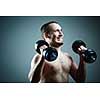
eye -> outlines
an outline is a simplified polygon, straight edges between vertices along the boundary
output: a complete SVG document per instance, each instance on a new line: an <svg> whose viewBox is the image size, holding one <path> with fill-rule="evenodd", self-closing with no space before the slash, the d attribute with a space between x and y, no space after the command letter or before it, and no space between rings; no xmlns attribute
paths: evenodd
<svg viewBox="0 0 100 100"><path fill-rule="evenodd" d="M62 32L62 29L58 29L55 31Z"/></svg>
<svg viewBox="0 0 100 100"><path fill-rule="evenodd" d="M55 30L59 32L59 29Z"/></svg>

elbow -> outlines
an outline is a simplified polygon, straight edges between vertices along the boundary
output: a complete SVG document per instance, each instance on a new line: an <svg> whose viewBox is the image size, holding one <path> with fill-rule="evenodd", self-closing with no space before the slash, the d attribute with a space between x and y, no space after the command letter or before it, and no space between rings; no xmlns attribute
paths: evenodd
<svg viewBox="0 0 100 100"><path fill-rule="evenodd" d="M40 80L40 76L36 73L29 73L28 78L31 83L38 83Z"/></svg>
<svg viewBox="0 0 100 100"><path fill-rule="evenodd" d="M86 77L86 72L80 72L82 73L78 72L77 71L76 78L76 82L79 83L85 83Z"/></svg>
<svg viewBox="0 0 100 100"><path fill-rule="evenodd" d="M85 83L86 77L78 77L76 80L77 83Z"/></svg>
<svg viewBox="0 0 100 100"><path fill-rule="evenodd" d="M31 83L38 83L40 80L40 78L34 75L32 76L33 75L30 76L29 74L28 78Z"/></svg>
<svg viewBox="0 0 100 100"><path fill-rule="evenodd" d="M29 73L28 78L29 82L33 81L32 80L32 78Z"/></svg>
<svg viewBox="0 0 100 100"><path fill-rule="evenodd" d="M85 83L86 78L86 74L83 74L77 73L75 80L77 83Z"/></svg>
<svg viewBox="0 0 100 100"><path fill-rule="evenodd" d="M39 79L32 77L34 78L31 77L29 78L28 78L31 83L38 83L39 81Z"/></svg>
<svg viewBox="0 0 100 100"><path fill-rule="evenodd" d="M79 79L75 81L78 83L85 83L85 79Z"/></svg>
<svg viewBox="0 0 100 100"><path fill-rule="evenodd" d="M29 81L32 83L37 83L41 80L40 79L36 77L31 77L33 78Z"/></svg>
<svg viewBox="0 0 100 100"><path fill-rule="evenodd" d="M28 78L31 83L38 83L39 81L39 77L38 79L37 75L33 75L35 74L30 72L28 75Z"/></svg>

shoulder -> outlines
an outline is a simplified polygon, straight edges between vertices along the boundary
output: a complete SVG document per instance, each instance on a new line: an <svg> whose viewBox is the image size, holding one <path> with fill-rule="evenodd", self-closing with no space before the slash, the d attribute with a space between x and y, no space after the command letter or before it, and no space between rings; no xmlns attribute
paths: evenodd
<svg viewBox="0 0 100 100"><path fill-rule="evenodd" d="M73 58L72 57L69 53L65 52L63 52L64 55L73 62Z"/></svg>
<svg viewBox="0 0 100 100"><path fill-rule="evenodd" d="M72 59L71 55L68 53L67 52L63 52L64 55Z"/></svg>
<svg viewBox="0 0 100 100"><path fill-rule="evenodd" d="M64 54L70 59L72 63L72 67L78 68L78 67L75 61L71 55L67 53Z"/></svg>

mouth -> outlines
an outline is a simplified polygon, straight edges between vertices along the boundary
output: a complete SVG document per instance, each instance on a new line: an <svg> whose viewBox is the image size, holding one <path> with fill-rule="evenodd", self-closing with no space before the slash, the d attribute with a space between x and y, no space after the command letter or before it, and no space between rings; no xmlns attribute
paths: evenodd
<svg viewBox="0 0 100 100"><path fill-rule="evenodd" d="M57 37L57 38L58 41L62 41L64 39L61 37Z"/></svg>

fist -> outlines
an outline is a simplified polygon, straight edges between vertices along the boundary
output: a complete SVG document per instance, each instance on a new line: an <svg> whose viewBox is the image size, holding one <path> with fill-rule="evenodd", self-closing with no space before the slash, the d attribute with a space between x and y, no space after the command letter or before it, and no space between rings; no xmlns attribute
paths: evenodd
<svg viewBox="0 0 100 100"><path fill-rule="evenodd" d="M81 45L78 49L77 53L78 51L78 54L81 54L87 50L87 48Z"/></svg>

